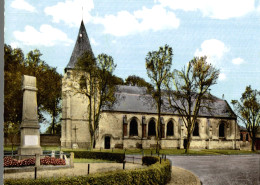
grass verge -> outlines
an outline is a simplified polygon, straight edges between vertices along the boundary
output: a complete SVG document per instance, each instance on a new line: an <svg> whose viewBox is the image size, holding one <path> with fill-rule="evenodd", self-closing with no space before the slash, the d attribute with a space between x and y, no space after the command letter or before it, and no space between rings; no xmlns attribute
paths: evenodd
<svg viewBox="0 0 260 185"><path fill-rule="evenodd" d="M79 158L75 158L74 161L74 163L114 163L114 161L105 160L97 159L91 159Z"/></svg>

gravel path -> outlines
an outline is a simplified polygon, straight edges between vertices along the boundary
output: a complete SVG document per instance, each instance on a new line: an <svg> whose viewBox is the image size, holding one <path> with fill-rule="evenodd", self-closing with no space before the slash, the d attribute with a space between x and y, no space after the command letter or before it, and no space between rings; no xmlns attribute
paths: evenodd
<svg viewBox="0 0 260 185"><path fill-rule="evenodd" d="M49 177L68 176L74 176L87 175L88 171L88 163L74 163L74 168L70 168L53 170L38 171L37 173L37 177ZM123 169L123 164L121 163L90 163L90 173L102 172L113 171L121 169ZM17 173L8 173L4 174L4 178L6 179L10 179L29 178L34 178L34 172L19 172ZM126 163L125 165L125 169L130 169L143 168L146 167L139 164L136 164Z"/></svg>
<svg viewBox="0 0 260 185"><path fill-rule="evenodd" d="M199 185L201 184L199 178L189 171L185 170L186 169L176 167L172 167L172 171L171 180L168 184L169 185Z"/></svg>
<svg viewBox="0 0 260 185"><path fill-rule="evenodd" d="M37 174L37 178L46 177L72 176L88 175L87 174L88 167L88 163L74 163L74 168L70 168L60 169L50 170L38 171ZM171 181L167 184L170 185L199 185L200 183L199 179L192 173L184 169L176 167L172 167L172 176ZM123 164L121 163L90 163L90 173L96 173L119 170L123 168ZM33 178L34 178L34 171L32 172L27 172L5 173L3 178L8 179ZM147 167L139 164L126 163L125 165L125 169L127 170L130 169L143 168Z"/></svg>

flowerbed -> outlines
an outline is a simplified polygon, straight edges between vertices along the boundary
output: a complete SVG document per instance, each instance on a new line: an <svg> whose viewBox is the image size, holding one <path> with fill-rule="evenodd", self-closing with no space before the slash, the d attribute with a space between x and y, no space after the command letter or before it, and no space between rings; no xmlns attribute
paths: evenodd
<svg viewBox="0 0 260 185"><path fill-rule="evenodd" d="M12 167L29 166L34 166L36 160L34 156L34 158L30 158L21 160L14 159L10 156L6 157L4 157L4 167ZM64 159L56 158L47 156L42 159L40 159L40 164L43 165L64 165L66 164Z"/></svg>

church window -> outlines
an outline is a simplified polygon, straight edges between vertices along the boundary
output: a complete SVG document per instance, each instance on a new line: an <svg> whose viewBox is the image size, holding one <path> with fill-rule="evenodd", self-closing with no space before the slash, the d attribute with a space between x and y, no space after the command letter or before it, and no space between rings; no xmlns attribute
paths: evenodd
<svg viewBox="0 0 260 185"><path fill-rule="evenodd" d="M174 131L173 122L171 121L169 121L167 125L167 136L173 136L174 135Z"/></svg>
<svg viewBox="0 0 260 185"><path fill-rule="evenodd" d="M130 123L130 134L128 135L133 136L138 136L138 125L136 119L132 119Z"/></svg>
<svg viewBox="0 0 260 185"><path fill-rule="evenodd" d="M148 136L156 136L155 123L155 121L154 120L150 120L149 124L148 125Z"/></svg>
<svg viewBox="0 0 260 185"><path fill-rule="evenodd" d="M243 134L241 132L240 136L240 140L243 141Z"/></svg>
<svg viewBox="0 0 260 185"><path fill-rule="evenodd" d="M193 136L199 136L199 127L198 122L195 122L193 133Z"/></svg>
<svg viewBox="0 0 260 185"><path fill-rule="evenodd" d="M224 137L225 136L224 131L224 126L225 128L224 123L221 123L219 126L219 137Z"/></svg>
<svg viewBox="0 0 260 185"><path fill-rule="evenodd" d="M246 141L249 141L248 134L246 134Z"/></svg>

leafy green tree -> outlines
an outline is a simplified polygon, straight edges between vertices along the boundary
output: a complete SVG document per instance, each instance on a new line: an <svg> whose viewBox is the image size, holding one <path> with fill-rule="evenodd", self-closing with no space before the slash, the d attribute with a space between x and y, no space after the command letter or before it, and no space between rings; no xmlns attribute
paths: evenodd
<svg viewBox="0 0 260 185"><path fill-rule="evenodd" d="M147 90L149 90L157 105L157 111L158 117L156 125L156 134L157 142L156 151L159 152L159 141L161 138L161 117L162 97L162 91L165 83L163 82L168 81L172 62L172 57L173 55L172 48L167 45L163 46L165 47L160 47L158 51L156 51L148 52L146 59L146 67L148 76L151 80L152 86L153 84L153 89Z"/></svg>
<svg viewBox="0 0 260 185"><path fill-rule="evenodd" d="M209 89L212 85L216 84L219 75L219 71L214 67L206 62L206 57L196 57L188 63L187 69L184 67L181 71L175 70L171 73L170 80L166 83L169 105L174 112L177 111L185 125L187 129L187 140L185 148L186 148L185 153L188 153L191 141L191 137L196 123L200 108L207 108L210 112L210 103L213 99L210 94Z"/></svg>
<svg viewBox="0 0 260 185"><path fill-rule="evenodd" d="M116 100L115 95L116 85L116 81L112 80L116 78L113 74L116 67L112 57L105 54L98 55L97 60L91 52L86 52L78 61L76 65L77 70L74 71L73 76L75 76L75 79L78 79L79 84L79 88L73 88L78 93L84 94L88 100L88 118L89 130L91 138L91 148L95 148L96 134L97 130L99 126L100 115L103 107L105 106L109 107L113 105Z"/></svg>
<svg viewBox="0 0 260 185"><path fill-rule="evenodd" d="M4 81L4 122L7 124L11 123L20 124L22 120L22 89L21 87L22 75L24 72L24 68L22 64L24 60L24 55L21 49L12 49L10 45L5 45L4 48ZM7 136L7 133L5 133L5 136Z"/></svg>
<svg viewBox="0 0 260 185"><path fill-rule="evenodd" d="M49 94L45 94L46 99L45 100L43 103L43 109L47 111L51 116L52 117L51 128L51 134L56 134L61 132L57 130L56 124L58 124L61 111L61 93L62 81L62 77L58 72L57 74L56 68L50 68L49 70L45 71L44 76L45 81L48 82L44 89L44 92ZM61 128L59 127L58 127L59 129Z"/></svg>
<svg viewBox="0 0 260 185"><path fill-rule="evenodd" d="M240 103L238 100L232 100L231 103L232 103L234 107L238 117L242 122L245 126L247 130L252 141L251 146L251 150L255 152L255 147L256 135L258 130L260 126L260 91L254 90L250 87L252 86L247 86L240 99Z"/></svg>
<svg viewBox="0 0 260 185"><path fill-rule="evenodd" d="M113 74L112 79L116 85L124 85L124 80L122 78L118 77L115 75L114 76Z"/></svg>
<svg viewBox="0 0 260 185"><path fill-rule="evenodd" d="M62 77L56 70L56 68L52 68L47 64L40 58L42 55L38 49L31 51L27 54L24 63L26 70L25 74L33 76L35 76L37 80L37 89L38 87L37 97L38 109L40 121L44 121L44 115L43 117L42 112L46 111L51 115L52 119L51 125L52 125L52 132L54 135L54 129L55 125L57 122L57 118L61 112L61 103L60 105L61 97L61 81Z"/></svg>
<svg viewBox="0 0 260 185"><path fill-rule="evenodd" d="M46 129L45 134L55 134L60 135L61 133L61 125L59 121L58 123L54 125L54 129L52 125L51 125Z"/></svg>
<svg viewBox="0 0 260 185"><path fill-rule="evenodd" d="M128 76L125 80L125 85L137 86L142 87L152 87L150 86L152 85L147 82L142 78L138 76L132 75Z"/></svg>
<svg viewBox="0 0 260 185"><path fill-rule="evenodd" d="M4 121L6 124L13 123L19 125L22 121L22 106L23 102L22 81L22 76L25 75L35 76L37 79L37 98L38 110L39 122L43 122L44 118L42 113L45 111L49 112L54 120L58 116L61 111L60 107L61 93L61 75L56 72L56 68L51 67L39 58L42 56L39 50L30 51L25 58L22 49L12 49L10 45L5 45L5 53L4 57L5 67L4 71L5 81L4 94L5 92L4 106ZM9 133L4 133L6 137ZM52 121L52 125L53 125L55 121Z"/></svg>
<svg viewBox="0 0 260 185"><path fill-rule="evenodd" d="M16 136L20 133L20 129L18 124L15 124L11 122L5 122L4 125L4 133L8 134L7 135L7 137L5 137L6 142L8 138L11 141L12 145L12 154L13 152L14 140Z"/></svg>

